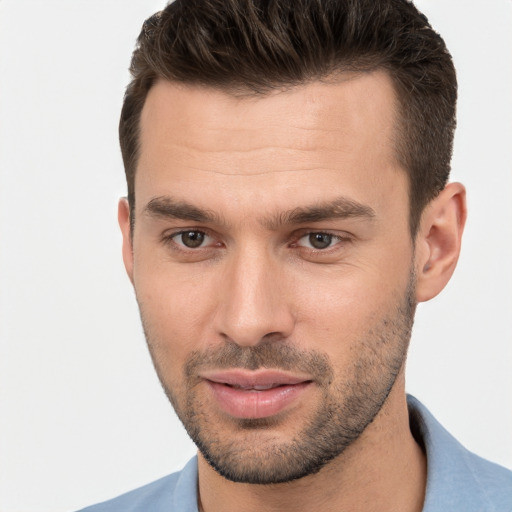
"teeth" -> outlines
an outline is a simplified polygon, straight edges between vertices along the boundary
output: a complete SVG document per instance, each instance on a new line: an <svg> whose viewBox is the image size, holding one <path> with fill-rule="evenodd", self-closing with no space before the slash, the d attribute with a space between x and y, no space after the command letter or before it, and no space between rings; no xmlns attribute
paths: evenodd
<svg viewBox="0 0 512 512"><path fill-rule="evenodd" d="M236 388L237 389L250 390L254 390L259 391L271 389L275 387L277 387L277 385L271 384L267 385L253 385L255 386L249 385L233 385L232 387Z"/></svg>

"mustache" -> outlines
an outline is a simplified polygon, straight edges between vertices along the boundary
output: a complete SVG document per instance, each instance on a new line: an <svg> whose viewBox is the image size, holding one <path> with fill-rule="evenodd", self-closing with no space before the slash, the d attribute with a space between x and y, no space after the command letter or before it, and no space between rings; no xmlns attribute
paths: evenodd
<svg viewBox="0 0 512 512"><path fill-rule="evenodd" d="M305 373L312 376L318 383L328 385L333 381L333 369L328 358L325 354L315 350L301 350L282 341L264 340L254 346L241 346L227 339L223 345L208 348L202 351L196 351L192 352L185 366L185 376L189 379L195 378L201 371L214 368L222 370L235 369L242 369L254 371L260 369L274 369L293 372Z"/></svg>

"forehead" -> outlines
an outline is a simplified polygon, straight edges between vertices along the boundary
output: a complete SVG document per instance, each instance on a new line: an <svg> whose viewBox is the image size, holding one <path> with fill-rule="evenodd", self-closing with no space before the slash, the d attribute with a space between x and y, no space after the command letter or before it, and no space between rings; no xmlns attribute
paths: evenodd
<svg viewBox="0 0 512 512"><path fill-rule="evenodd" d="M142 153L156 144L162 149L182 143L189 144L198 150L244 150L255 149L261 146L290 146L303 150L332 146L342 149L344 145L356 149L371 139L388 145L393 137L396 104L394 88L388 74L382 70L370 73L341 75L335 82L314 82L284 90L262 95L238 95L212 88L174 83L161 80L150 90L141 115L141 141ZM238 172L236 168L224 171Z"/></svg>
<svg viewBox="0 0 512 512"><path fill-rule="evenodd" d="M286 203L283 192L300 203L306 190L311 196L311 202L332 192L337 196L344 195L359 201L358 195L388 187L390 176L400 174L394 153L396 97L391 80L385 72L346 75L330 83L315 82L263 95L235 95L217 89L158 81L150 91L141 115L140 136L140 153L135 184L137 204L142 206L154 197L167 195L202 201L215 193L219 208L228 208L229 198L242 202L260 201L261 206L273 208L300 206ZM381 199L386 195L385 190L381 190Z"/></svg>

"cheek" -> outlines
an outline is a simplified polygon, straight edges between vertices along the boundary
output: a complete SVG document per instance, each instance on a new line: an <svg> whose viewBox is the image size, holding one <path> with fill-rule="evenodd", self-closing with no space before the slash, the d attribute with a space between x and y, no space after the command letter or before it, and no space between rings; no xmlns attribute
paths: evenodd
<svg viewBox="0 0 512 512"><path fill-rule="evenodd" d="M392 272L384 267L359 266L350 268L334 269L328 273L309 276L305 273L297 277L296 297L298 325L301 343L307 346L316 343L319 348L330 352L335 358L351 358L353 354L357 355L357 349L385 319L396 315L397 308L406 294L409 281L409 271L401 268L400 272Z"/></svg>
<svg viewBox="0 0 512 512"><path fill-rule="evenodd" d="M346 268L334 269L328 272L303 273L296 276L296 289L294 293L303 317L312 320L316 318L323 319L325 326L330 324L335 325L339 322L354 322L378 310L385 305L387 298L392 295L397 286L396 281L392 283L385 283L381 276L381 269L374 269L350 267Z"/></svg>
<svg viewBox="0 0 512 512"><path fill-rule="evenodd" d="M201 345L208 343L208 337L207 327L212 315L211 293L209 293L205 282L197 275L174 272L168 268L164 269L153 268L152 272L142 271L137 274L134 284L143 323L149 347L154 358L163 366L182 366L191 351L197 350Z"/></svg>

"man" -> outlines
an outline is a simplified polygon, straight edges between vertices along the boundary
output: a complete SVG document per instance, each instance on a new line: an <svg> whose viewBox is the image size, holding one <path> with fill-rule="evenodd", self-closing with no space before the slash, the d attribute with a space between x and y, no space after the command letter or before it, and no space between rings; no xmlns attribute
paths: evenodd
<svg viewBox="0 0 512 512"><path fill-rule="evenodd" d="M404 368L416 304L436 296L449 281L457 262L466 215L465 190L459 183L447 183L455 119L456 81L452 62L443 42L413 5L405 0L177 1L145 23L131 65L132 76L121 115L120 134L129 196L118 203L125 265L135 290L150 352L164 390L200 453L181 471L87 511L369 510L390 511L503 511L512 509L512 473L470 454L447 433L415 398L406 398Z"/></svg>

